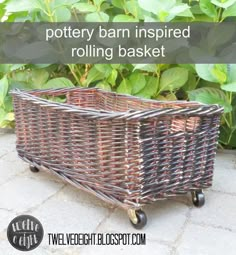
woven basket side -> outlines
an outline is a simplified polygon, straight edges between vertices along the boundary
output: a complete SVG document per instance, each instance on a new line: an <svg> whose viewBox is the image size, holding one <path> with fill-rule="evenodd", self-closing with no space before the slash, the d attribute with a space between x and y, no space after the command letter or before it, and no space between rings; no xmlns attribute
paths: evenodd
<svg viewBox="0 0 236 255"><path fill-rule="evenodd" d="M208 187L212 186L213 176L215 157L217 147L219 135L220 117L219 115L212 115L210 121L209 120L208 132L206 129L207 134L206 140L208 140L207 143L208 144L206 153L206 157L203 162L204 164L205 162L205 171L201 176L200 185L198 186ZM206 128L207 128L207 123L205 127ZM200 149L199 147L199 151L200 153Z"/></svg>
<svg viewBox="0 0 236 255"><path fill-rule="evenodd" d="M158 199L200 188L209 188L212 184L212 180L216 148L219 131L220 117L217 115L214 116L201 118L197 117L188 118L183 116L182 118L168 117L148 121L141 124L141 153L143 157L142 171L144 178L142 187L142 194L139 201L140 204L150 203ZM182 127L185 122L185 128ZM178 128L178 122L180 126Z"/></svg>
<svg viewBox="0 0 236 255"><path fill-rule="evenodd" d="M87 90L74 90L67 93L67 103L73 105L84 107L88 107L101 110L120 112L125 112L131 110L142 110L162 108L173 108L194 107L198 107L200 103L190 102L165 102L161 101L147 100L127 95L116 94L114 93L101 91ZM90 100L92 95L95 95L93 99Z"/></svg>
<svg viewBox="0 0 236 255"><path fill-rule="evenodd" d="M139 168L141 159L139 137L139 122L129 122L122 120L93 120L79 115L72 112L63 111L59 108L44 107L28 100L23 100L18 96L14 96L14 105L16 113L17 150L20 157L27 160L51 169L68 180L75 184L79 184L98 193L100 197L125 204L134 205L138 197L140 197L141 183L140 170Z"/></svg>

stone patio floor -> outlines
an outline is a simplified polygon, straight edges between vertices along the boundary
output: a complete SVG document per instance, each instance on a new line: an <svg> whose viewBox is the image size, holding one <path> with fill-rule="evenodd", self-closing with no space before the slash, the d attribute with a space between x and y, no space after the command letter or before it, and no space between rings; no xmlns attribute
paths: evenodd
<svg viewBox="0 0 236 255"><path fill-rule="evenodd" d="M199 208L193 207L190 196L184 196L157 202L144 208L148 218L148 223L142 231L134 229L130 224L125 211L111 206L91 195L66 184L56 177L45 172L33 173L29 170L28 165L18 158L15 148L15 135L1 131L0 136L0 255L12 255L24 253L13 248L9 243L6 236L6 230L9 223L16 215L29 214L34 216L40 220L44 228L44 239L40 246L27 254L57 255L114 254L132 254L179 255L236 255L236 151L218 152L216 162L213 188L205 191L206 201L205 207ZM147 241L146 246L48 246L47 232L76 233L146 233Z"/></svg>

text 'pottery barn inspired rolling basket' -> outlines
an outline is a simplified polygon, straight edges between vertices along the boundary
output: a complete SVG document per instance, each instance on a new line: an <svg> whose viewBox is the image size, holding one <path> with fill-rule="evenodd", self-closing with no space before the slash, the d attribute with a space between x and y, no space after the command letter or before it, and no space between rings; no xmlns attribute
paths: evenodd
<svg viewBox="0 0 236 255"><path fill-rule="evenodd" d="M216 105L206 105L193 102L163 102L151 100L146 100L135 97L108 92L93 88L86 89L75 88L71 89L40 90L26 91L15 90L11 92L14 101L17 141L17 150L20 157L30 164L32 172L41 169L49 169L70 183L106 201L122 207L127 210L131 223L137 228L141 228L147 223L146 215L141 209L144 205L179 194L191 192L194 205L201 207L204 203L204 195L202 190L211 186L212 182L214 162L222 108ZM62 96L66 97L66 103L59 103L51 101L52 97Z"/></svg>

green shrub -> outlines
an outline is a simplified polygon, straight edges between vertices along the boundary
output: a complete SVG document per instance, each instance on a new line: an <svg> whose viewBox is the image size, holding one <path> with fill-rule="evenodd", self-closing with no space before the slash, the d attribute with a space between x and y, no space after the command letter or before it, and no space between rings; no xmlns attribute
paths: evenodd
<svg viewBox="0 0 236 255"><path fill-rule="evenodd" d="M0 127L14 127L14 117L11 99L7 92L12 88L33 89L80 86L85 87L95 86L107 90L130 94L141 97L162 100L193 100L205 103L218 104L222 105L225 110L221 125L220 143L229 148L236 148L236 64L210 64L206 65L200 64L194 65L138 64L134 65L128 64L109 64L83 65L79 64L57 65L42 65L6 64L0 66ZM51 22L62 21L109 21L118 22L147 21L172 22L176 21L191 22L201 21L222 22L228 19L236 22L236 0L203 0L197 1L191 0L187 1L175 0L112 0L108 1L100 0L70 0L66 1L60 0L0 0L0 19L6 22L27 21L47 21Z"/></svg>

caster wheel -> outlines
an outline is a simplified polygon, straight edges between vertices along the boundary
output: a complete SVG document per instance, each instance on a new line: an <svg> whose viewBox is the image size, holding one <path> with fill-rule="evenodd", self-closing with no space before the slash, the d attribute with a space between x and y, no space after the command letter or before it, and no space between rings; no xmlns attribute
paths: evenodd
<svg viewBox="0 0 236 255"><path fill-rule="evenodd" d="M192 198L193 204L197 207L202 207L205 203L205 198L204 194L202 190L196 190L198 191L193 191L192 194Z"/></svg>
<svg viewBox="0 0 236 255"><path fill-rule="evenodd" d="M39 170L37 167L36 167L32 165L30 165L30 168L31 172L35 173L40 171Z"/></svg>
<svg viewBox="0 0 236 255"><path fill-rule="evenodd" d="M144 211L140 210L142 209L136 210L130 209L128 212L129 217L131 224L135 227L133 228L140 229L141 229L146 225L147 221L147 217Z"/></svg>

